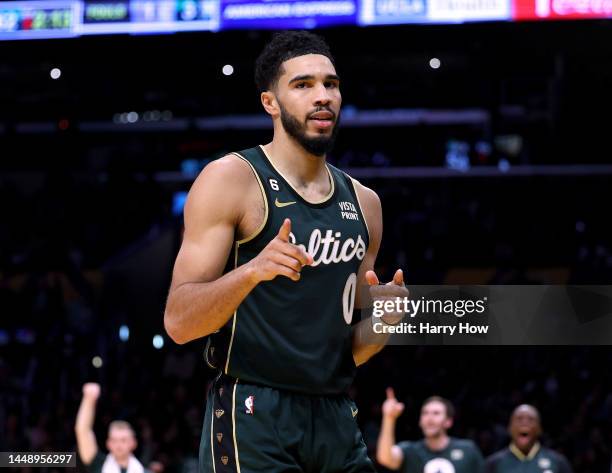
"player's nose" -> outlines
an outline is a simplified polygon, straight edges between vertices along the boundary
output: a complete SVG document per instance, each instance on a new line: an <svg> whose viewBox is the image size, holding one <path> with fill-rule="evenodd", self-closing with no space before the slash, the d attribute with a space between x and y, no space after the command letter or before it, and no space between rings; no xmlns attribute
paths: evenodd
<svg viewBox="0 0 612 473"><path fill-rule="evenodd" d="M318 106L323 105L328 105L332 100L332 96L329 90L324 84L320 83L315 86L314 92L314 104Z"/></svg>

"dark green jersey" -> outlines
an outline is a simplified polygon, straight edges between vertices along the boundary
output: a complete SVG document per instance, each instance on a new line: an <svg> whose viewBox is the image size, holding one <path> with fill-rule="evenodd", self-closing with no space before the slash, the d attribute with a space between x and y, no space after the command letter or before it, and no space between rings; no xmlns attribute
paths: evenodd
<svg viewBox="0 0 612 473"><path fill-rule="evenodd" d="M358 269L366 253L369 242L367 229L351 177L327 164L331 187L330 194L318 203L307 202L275 168L261 146L234 153L249 164L258 180L265 198L265 220L258 232L244 240L236 241L227 270L243 265L258 255L277 234L285 218L290 218L292 223L291 242L302 246L314 259L313 265L304 267L298 283L280 275L273 280L258 284L241 304L234 315L213 341L217 351L225 355L218 365L228 375L249 383L261 384L275 388L314 394L336 394L346 390L354 378L355 366L352 355L351 325Z"/></svg>
<svg viewBox="0 0 612 473"><path fill-rule="evenodd" d="M524 455L518 448L512 445L510 447L500 451L487 458L485 468L485 473L572 473L572 469L567 460L564 456L554 451L536 444L532 450L528 455Z"/></svg>
<svg viewBox="0 0 612 473"><path fill-rule="evenodd" d="M471 440L451 438L449 443L445 449L437 451L430 450L424 440L416 442L405 441L398 444L402 451L403 455L403 462L400 469L401 473L481 473L483 465L483 458L478 448Z"/></svg>
<svg viewBox="0 0 612 473"><path fill-rule="evenodd" d="M99 450L98 451L91 462L85 466L85 470L89 473L102 473L102 468L105 462L107 455ZM120 468L120 473L127 473L127 468Z"/></svg>

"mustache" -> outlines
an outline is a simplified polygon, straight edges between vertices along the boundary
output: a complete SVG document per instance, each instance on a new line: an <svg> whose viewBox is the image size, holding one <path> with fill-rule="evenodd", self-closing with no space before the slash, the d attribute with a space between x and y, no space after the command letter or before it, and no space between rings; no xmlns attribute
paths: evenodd
<svg viewBox="0 0 612 473"><path fill-rule="evenodd" d="M326 106L322 106L312 111L307 115L307 119L309 119L315 114L323 111L328 112L333 115L332 116L332 120L336 121L336 113L330 108Z"/></svg>

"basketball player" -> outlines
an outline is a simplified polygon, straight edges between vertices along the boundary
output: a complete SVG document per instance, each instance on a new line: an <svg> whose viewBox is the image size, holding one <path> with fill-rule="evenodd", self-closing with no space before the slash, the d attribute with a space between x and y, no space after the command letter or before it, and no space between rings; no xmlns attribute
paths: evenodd
<svg viewBox="0 0 612 473"><path fill-rule="evenodd" d="M137 446L136 435L128 422L116 420L110 423L106 445L109 451L106 455L99 450L93 429L95 414L96 404L100 394L100 386L96 383L88 383L83 386L83 397L78 412L75 427L78 454L88 473L145 473L145 469L139 461L134 457L133 453Z"/></svg>
<svg viewBox="0 0 612 473"><path fill-rule="evenodd" d="M453 426L454 408L451 402L439 396L433 396L425 400L421 409L419 424L425 438L417 442L405 441L395 445L395 426L397 419L402 413L405 406L396 399L393 388L387 388L386 394L387 398L383 404L383 419L377 446L377 459L380 464L392 470L400 470L404 473L481 473L483 466L483 458L478 448L471 440L448 437L447 431Z"/></svg>
<svg viewBox="0 0 612 473"><path fill-rule="evenodd" d="M184 239L176 261L165 314L165 329L176 342L182 343L213 334L208 350L209 363L222 371L209 394L200 449L200 472L374 472L356 422L357 407L346 394L358 367L383 347L357 336L352 324L355 295L361 300L360 285L370 284L373 296L408 296L400 269L388 285L380 285L372 270L381 240L382 225L381 206L376 194L329 164L325 158L337 134L341 102L340 83L329 48L321 38L308 32L286 32L276 35L256 60L256 81L264 110L272 117L274 132L272 142L228 155L208 165L193 184L186 203ZM391 317L383 322L398 322Z"/></svg>
<svg viewBox="0 0 612 473"><path fill-rule="evenodd" d="M512 440L509 447L494 454L486 459L485 473L572 473L572 468L564 456L550 449L544 447L538 442L542 431L539 411L533 406L525 404L517 407L512 414L509 425L509 432Z"/></svg>

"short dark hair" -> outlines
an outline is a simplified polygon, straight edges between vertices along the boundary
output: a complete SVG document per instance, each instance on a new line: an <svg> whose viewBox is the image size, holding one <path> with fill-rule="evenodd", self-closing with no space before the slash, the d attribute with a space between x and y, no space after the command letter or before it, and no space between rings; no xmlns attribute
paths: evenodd
<svg viewBox="0 0 612 473"><path fill-rule="evenodd" d="M453 419L455 415L455 409L452 403L447 399L440 396L433 396L426 398L422 405L422 408L428 404L432 402L438 402L442 403L445 407L446 413L447 418Z"/></svg>
<svg viewBox="0 0 612 473"><path fill-rule="evenodd" d="M255 83L259 92L263 92L269 90L274 87L282 74L281 67L282 63L290 59L308 54L319 54L328 57L335 67L335 62L329 47L325 41L321 36L305 31L286 31L274 34L271 40L265 47L255 62Z"/></svg>

